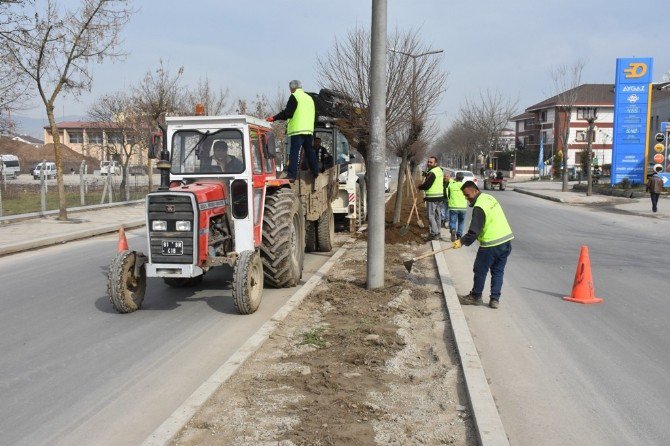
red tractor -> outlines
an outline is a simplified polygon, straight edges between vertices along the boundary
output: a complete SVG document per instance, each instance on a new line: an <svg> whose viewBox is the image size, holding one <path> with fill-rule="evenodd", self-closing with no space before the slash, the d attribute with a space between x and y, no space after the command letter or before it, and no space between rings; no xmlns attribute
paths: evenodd
<svg viewBox="0 0 670 446"><path fill-rule="evenodd" d="M147 277L160 277L171 287L187 287L197 285L211 268L227 265L233 268L232 293L235 306L240 314L254 313L261 303L264 284L273 287L295 287L301 278L304 258L306 226L310 227L313 249L330 252L333 244L334 224L330 203L337 192L337 168L330 168L314 179L310 173L301 172L301 177L293 183L276 177L276 151L274 135L266 122L249 116L196 116L167 118L162 140L162 148L157 166L161 171L161 188L146 197L148 254L129 250L120 251L110 265L108 276L108 292L111 303L119 313L128 313L139 309L144 297Z"/></svg>

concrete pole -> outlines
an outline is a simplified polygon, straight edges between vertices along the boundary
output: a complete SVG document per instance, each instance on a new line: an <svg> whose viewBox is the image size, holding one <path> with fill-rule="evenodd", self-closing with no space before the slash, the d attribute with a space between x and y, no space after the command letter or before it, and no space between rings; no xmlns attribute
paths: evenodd
<svg viewBox="0 0 670 446"><path fill-rule="evenodd" d="M367 289L376 289L384 286L385 252L385 225L384 178L386 147L386 64L387 30L387 0L372 0L370 88L371 92L370 107L370 148L367 161L368 175L368 216Z"/></svg>

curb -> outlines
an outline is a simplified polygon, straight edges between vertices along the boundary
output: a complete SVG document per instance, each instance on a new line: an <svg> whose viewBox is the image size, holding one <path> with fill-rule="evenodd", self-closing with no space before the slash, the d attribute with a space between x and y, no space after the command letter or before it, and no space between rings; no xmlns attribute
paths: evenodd
<svg viewBox="0 0 670 446"><path fill-rule="evenodd" d="M464 374L467 391L470 400L479 442L483 446L509 446L509 442L489 386L477 351L464 315L444 257L444 253L435 256L439 275L456 345ZM432 241L432 250L438 250L441 246L439 241Z"/></svg>
<svg viewBox="0 0 670 446"><path fill-rule="evenodd" d="M335 253L307 282L226 361L199 387L156 429L143 441L142 446L150 446L167 445L191 419L200 408L214 393L218 388L234 375L237 370L257 351L278 327L279 323L285 319L304 299L316 286L334 265L337 260L354 244L355 239L349 238Z"/></svg>
<svg viewBox="0 0 670 446"><path fill-rule="evenodd" d="M562 199L545 195L529 191L524 189L514 188L513 190L516 192L548 200L556 202L565 203L567 202Z"/></svg>
<svg viewBox="0 0 670 446"><path fill-rule="evenodd" d="M70 233L51 236L10 244L0 248L0 256L17 253L23 251L31 250L55 245L91 237L107 233L116 232L122 227L128 229L140 227L144 226L146 222L144 218L121 223L117 223L101 226L94 228Z"/></svg>

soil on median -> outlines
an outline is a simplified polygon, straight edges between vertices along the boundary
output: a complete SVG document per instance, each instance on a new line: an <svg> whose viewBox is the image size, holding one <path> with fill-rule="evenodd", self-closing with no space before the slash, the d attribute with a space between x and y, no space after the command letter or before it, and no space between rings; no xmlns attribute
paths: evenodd
<svg viewBox="0 0 670 446"><path fill-rule="evenodd" d="M426 248L408 244L387 246L385 289L369 291L364 287L366 243L359 239L310 295L280 325L277 331L201 409L175 439L175 445L228 444L242 445L257 444L310 445L443 444L473 445L477 443L449 325L434 262L429 259L415 263L410 276L401 263Z"/></svg>

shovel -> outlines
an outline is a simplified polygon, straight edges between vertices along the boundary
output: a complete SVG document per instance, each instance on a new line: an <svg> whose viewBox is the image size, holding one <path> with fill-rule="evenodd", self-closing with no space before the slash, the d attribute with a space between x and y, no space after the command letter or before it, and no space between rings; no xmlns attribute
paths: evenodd
<svg viewBox="0 0 670 446"><path fill-rule="evenodd" d="M430 256L452 249L452 245L450 245L445 248L440 249L436 251L432 251L411 259L403 262L404 265L408 272L409 273L411 273L411 271L413 264L417 261Z"/></svg>

